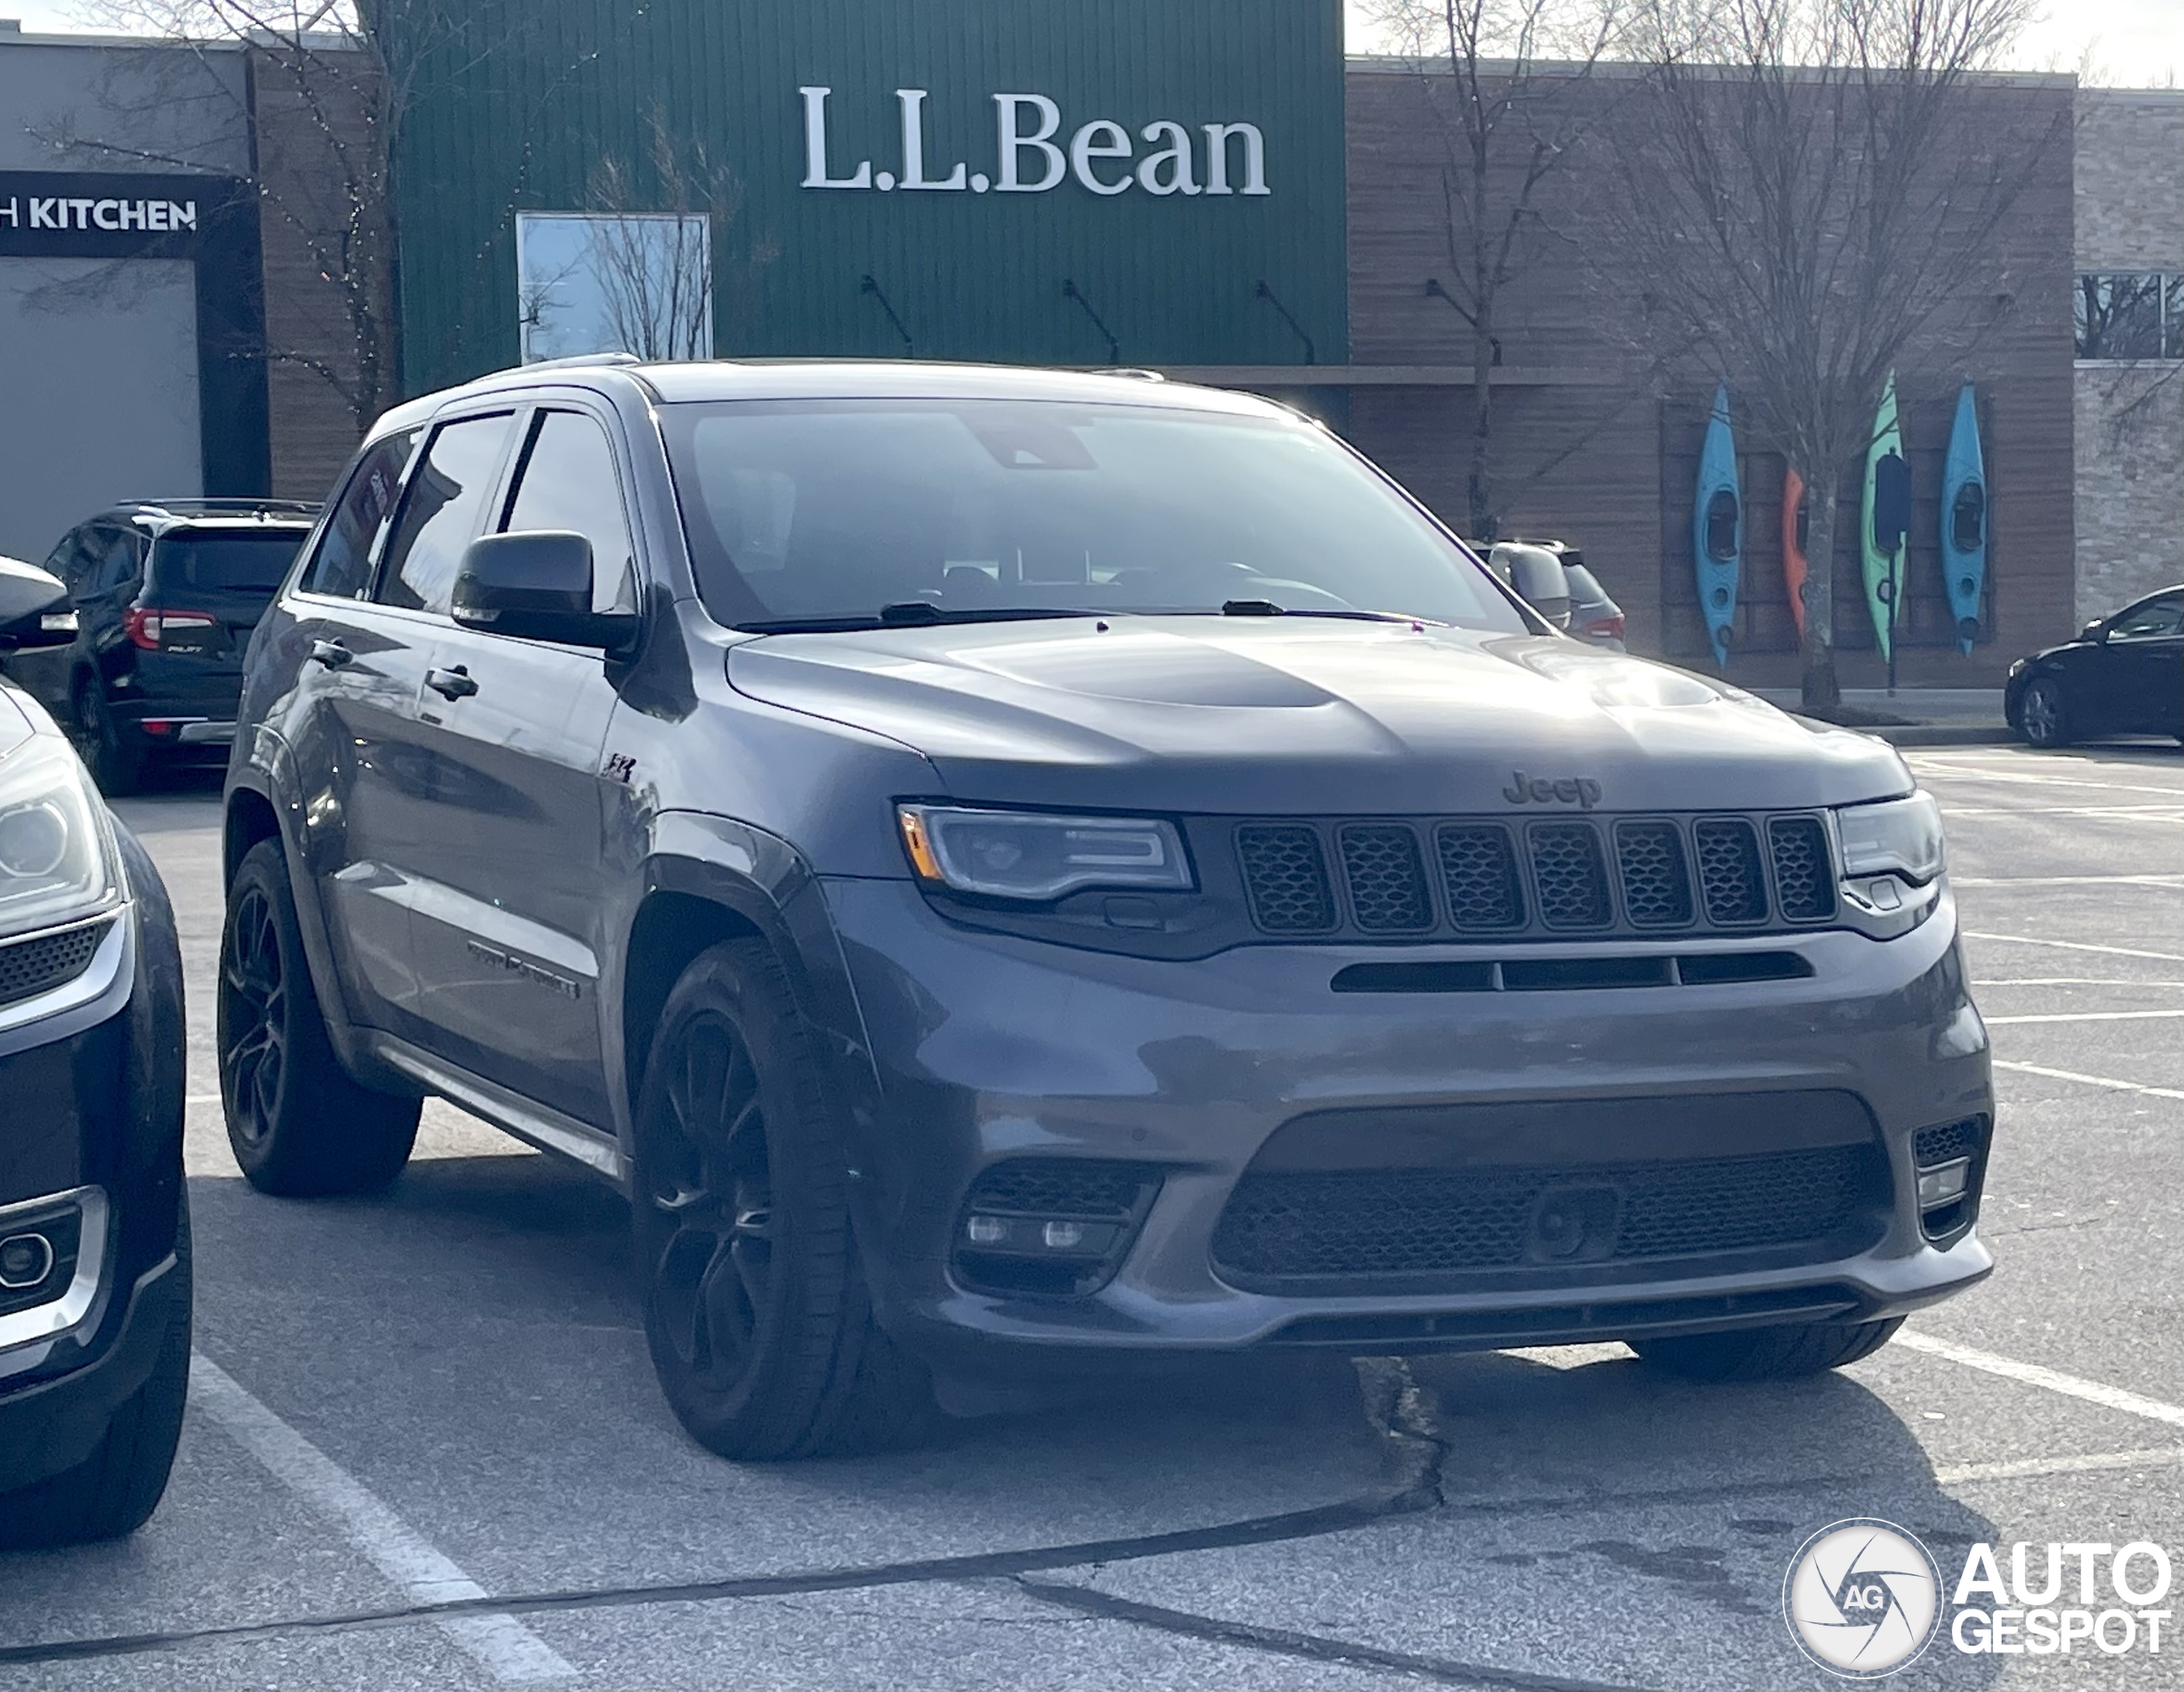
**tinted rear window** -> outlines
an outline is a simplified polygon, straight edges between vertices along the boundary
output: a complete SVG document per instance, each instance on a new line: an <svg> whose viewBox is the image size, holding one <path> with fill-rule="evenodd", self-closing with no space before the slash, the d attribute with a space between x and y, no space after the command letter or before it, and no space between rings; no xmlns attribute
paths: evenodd
<svg viewBox="0 0 2184 1692"><path fill-rule="evenodd" d="M155 570L161 587L169 591L272 593L277 591L306 533L303 530L236 534L184 534L170 536L158 543Z"/></svg>

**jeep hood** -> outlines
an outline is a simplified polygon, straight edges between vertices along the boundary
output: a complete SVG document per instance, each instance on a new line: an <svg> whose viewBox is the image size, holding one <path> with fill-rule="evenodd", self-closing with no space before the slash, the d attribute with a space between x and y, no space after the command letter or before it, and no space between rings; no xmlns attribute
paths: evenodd
<svg viewBox="0 0 2184 1692"><path fill-rule="evenodd" d="M734 689L753 699L893 738L932 763L950 796L972 801L1193 813L1462 812L1506 811L1519 777L1618 810L1789 807L1859 801L1909 791L1902 760L1885 743L1790 716L1740 690L1670 667L1555 638L1308 618L1112 617L764 635L731 648L727 671ZM1583 800L1555 794L1520 802L1559 810Z"/></svg>

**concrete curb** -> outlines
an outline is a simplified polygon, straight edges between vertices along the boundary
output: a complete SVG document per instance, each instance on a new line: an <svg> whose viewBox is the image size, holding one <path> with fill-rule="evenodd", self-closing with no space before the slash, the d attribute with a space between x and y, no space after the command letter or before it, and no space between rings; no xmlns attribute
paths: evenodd
<svg viewBox="0 0 2184 1692"><path fill-rule="evenodd" d="M1864 730L1895 745L1911 747L1997 745L2017 744L2019 737L2006 726L1931 724L1880 726Z"/></svg>

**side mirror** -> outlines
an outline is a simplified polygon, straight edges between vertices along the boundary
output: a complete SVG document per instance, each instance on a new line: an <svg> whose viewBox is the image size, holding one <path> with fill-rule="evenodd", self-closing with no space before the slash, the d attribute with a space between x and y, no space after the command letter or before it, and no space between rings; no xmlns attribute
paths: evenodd
<svg viewBox="0 0 2184 1692"><path fill-rule="evenodd" d="M2105 619L2096 618L2086 622L2081 631L2081 639L2097 642L2106 640Z"/></svg>
<svg viewBox="0 0 2184 1692"><path fill-rule="evenodd" d="M481 632L610 651L623 647L636 633L639 619L633 614L594 612L592 549L586 537L570 531L532 530L482 536L466 548L451 596L451 616L457 625Z"/></svg>
<svg viewBox="0 0 2184 1692"><path fill-rule="evenodd" d="M0 652L67 645L75 640L77 631L77 614L69 606L66 589L59 579L36 567L14 559L0 558Z"/></svg>

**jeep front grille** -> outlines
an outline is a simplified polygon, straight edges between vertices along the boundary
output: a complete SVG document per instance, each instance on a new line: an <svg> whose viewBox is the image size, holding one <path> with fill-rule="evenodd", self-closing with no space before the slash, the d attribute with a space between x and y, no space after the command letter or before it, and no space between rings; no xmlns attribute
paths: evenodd
<svg viewBox="0 0 2184 1692"><path fill-rule="evenodd" d="M1817 813L1782 814L1486 819L1384 818L1247 822L1236 827L1236 848L1254 924L1264 934L1295 938L1565 938L1793 929L1824 924L1837 916L1836 871L1826 825Z"/></svg>

